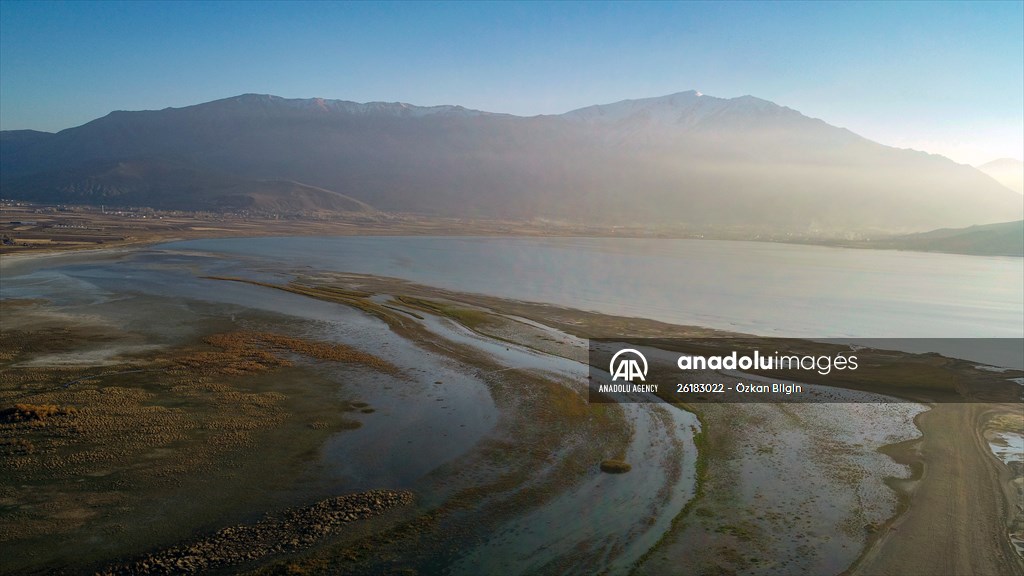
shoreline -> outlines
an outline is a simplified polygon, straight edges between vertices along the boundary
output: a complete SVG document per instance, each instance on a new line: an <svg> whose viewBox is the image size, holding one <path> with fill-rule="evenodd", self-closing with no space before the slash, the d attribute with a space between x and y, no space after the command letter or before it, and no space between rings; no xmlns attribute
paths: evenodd
<svg viewBox="0 0 1024 576"><path fill-rule="evenodd" d="M926 534L933 542L937 538L927 530L944 517L937 508L933 509L915 500L922 485L935 486L939 492L951 490L952 482L963 470L943 470L942 449L955 446L961 458L969 457L977 466L965 471L976 479L988 477L975 485L1003 484L999 492L1006 495L1006 473L984 442L979 446L989 453L987 465L984 453L969 455L979 448L977 438L983 438L978 413L973 409L969 411L976 417L966 419L974 435L948 434L948 429L962 429L964 415L950 409L938 417L924 415L949 405L936 404L915 419L927 420L919 439L883 447L882 451L898 462L903 458L914 471L916 457L922 470L921 477L894 481L901 486L914 484L913 490L906 491L907 505L882 526L848 571L852 574L886 573L895 568L921 567L928 561L946 563L949 556L941 554L942 550L970 550L978 546L989 548L979 536L964 541L920 545L920 540L913 538L918 545L908 554L906 541L917 534ZM536 303L520 302L485 296L459 293L386 278L340 273L318 273L317 277L334 285L381 294L394 294L395 290L413 297L439 299L489 310L507 317L522 317L580 338L627 325L635 332L652 334L660 337L721 335L722 331L692 326L670 325L651 320L618 317ZM672 521L674 532L676 523L685 524L689 510L696 510L702 488L697 486L697 494ZM983 557L995 567L1006 561L1005 551L989 549ZM992 508L991 502L978 504L976 515L991 521ZM101 251L135 251L139 246L102 248ZM57 252L49 254L24 254L27 258L59 256L68 252ZM1007 524L1012 510L997 508L997 516L1003 516ZM472 316L450 318L465 325ZM922 446L936 450L938 455L921 453ZM708 466L715 467L714 459L700 454ZM1016 573L1024 573L1020 563L1010 563ZM712 419L707 424L710 431L721 425ZM353 303L343 298L336 303L351 307ZM652 554L661 544L655 544L644 556ZM955 538L966 538L960 531L956 531ZM481 326L466 325L476 332ZM911 528L918 525L916 534ZM970 489L960 486L961 491Z"/></svg>
<svg viewBox="0 0 1024 576"><path fill-rule="evenodd" d="M39 214L26 208L4 207L4 217L27 217L33 220L70 219L87 223L111 237L101 241L86 239L77 242L67 229L53 230L42 225L29 232L8 230L0 223L0 231L14 236L16 243L18 234L40 237L24 245L0 245L0 256L30 253L74 252L101 249L107 246L132 248L180 240L222 238L246 238L264 236L441 236L603 238L734 241L853 250L890 251L1018 259L1024 255L961 251L915 249L892 244L886 240L871 241L818 237L774 237L760 233L736 231L717 233L697 231L598 226L583 224L490 219L452 218L404 213L333 213L316 217L292 217L283 219L257 215L247 216L210 213L183 214L174 212L149 220L121 216L97 210L95 206L73 206L68 211Z"/></svg>
<svg viewBox="0 0 1024 576"><path fill-rule="evenodd" d="M1012 474L989 449L984 437L984 415L993 411L989 405L959 404L935 404L914 419L922 434L919 439L887 446L884 451L899 462L911 466L913 473L909 478L892 480L892 487L905 503L847 573L853 576L876 574L1024 574L1024 560L1013 548L1008 535L1013 525L1019 522L1021 511L1015 509ZM995 494L979 492L958 479L972 473L987 476ZM955 530L939 531L937 518L954 519ZM922 552L907 555L907 544L911 540Z"/></svg>
<svg viewBox="0 0 1024 576"><path fill-rule="evenodd" d="M579 337L586 337L595 326L587 320L596 321L597 326L606 325L607 320L628 321L634 331L642 334L646 329L663 337L666 330L690 336L712 333L718 335L722 332L704 328L667 325L655 321L631 318L627 319L536 303L503 300L495 297L456 293L451 291L421 286L402 280L352 274L334 273L319 276L321 282L325 275L352 288L382 290L396 283L400 284L403 292L411 290L421 296L439 297L457 302L465 302L538 321ZM907 557L904 535L895 536L885 528L895 526L909 510L919 511L923 506L914 506L913 494L901 492L890 486L899 497L909 499L905 509L898 508L892 517L873 529L872 538L847 571L856 574L868 574L886 571L885 565L873 561L873 549L889 541L896 541L901 556ZM950 424L945 418L934 427L917 427L922 437L893 445L883 445L878 450L889 458L902 445L919 443ZM916 461L909 458L894 458L897 463L911 467L911 477L907 479L893 479L896 485L914 481L914 467L927 465L927 460ZM903 394L889 390L889 394L904 395L912 401L929 403L930 396L917 391L903 391ZM971 482L970 486L1002 484L998 492L1003 493L1005 486L1004 475L998 474L986 482ZM1007 547L1002 545L1003 553L996 553L1019 571L1016 555L1006 555ZM936 511L924 511L925 525L934 526L938 520ZM984 445L983 449L978 461L996 462L995 456ZM943 558L939 555L924 552L910 556L916 558ZM709 433L719 425L726 425L724 421L716 422L708 420ZM964 472L945 473L940 477L946 480L959 476ZM958 405L938 403L921 414L926 414L938 407ZM946 565L941 562L933 568L940 574ZM973 438L981 438L981 431L975 426ZM969 545L959 544L961 552L976 544ZM997 521L999 525L1008 524L1010 519L1004 516L1005 521ZM975 476L986 475L974 469ZM999 541L1009 544L1005 536ZM565 315L574 319L566 322ZM709 458L711 467L715 458ZM960 440L963 435L952 437ZM966 486L960 486L965 490L971 490ZM926 565L922 561L917 566Z"/></svg>

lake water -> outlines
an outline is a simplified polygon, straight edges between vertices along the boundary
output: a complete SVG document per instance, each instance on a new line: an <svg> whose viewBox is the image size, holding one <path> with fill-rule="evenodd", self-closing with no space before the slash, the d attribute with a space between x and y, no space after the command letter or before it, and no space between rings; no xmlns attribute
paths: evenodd
<svg viewBox="0 0 1024 576"><path fill-rule="evenodd" d="M390 276L442 288L573 307L579 309L774 336L812 337L923 338L1024 337L1024 259L890 251L862 250L799 245L729 241L642 239L421 237L281 237L195 240L159 245L154 250L183 250L262 259L269 269L285 270L309 268Z"/></svg>

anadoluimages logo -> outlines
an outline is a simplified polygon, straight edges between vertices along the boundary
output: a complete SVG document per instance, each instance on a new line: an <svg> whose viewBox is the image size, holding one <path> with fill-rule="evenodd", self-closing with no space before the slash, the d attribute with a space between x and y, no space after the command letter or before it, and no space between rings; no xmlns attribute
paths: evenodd
<svg viewBox="0 0 1024 576"><path fill-rule="evenodd" d="M648 366L647 361L644 355L635 349L627 348L618 351L611 359L609 365L609 372L612 376L612 382L621 379L627 382L632 382L636 378L644 382L648 371Z"/></svg>

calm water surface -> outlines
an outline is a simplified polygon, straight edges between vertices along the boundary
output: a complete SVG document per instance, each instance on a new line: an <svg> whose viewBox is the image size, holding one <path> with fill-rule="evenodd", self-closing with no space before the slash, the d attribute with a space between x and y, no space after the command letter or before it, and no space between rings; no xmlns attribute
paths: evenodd
<svg viewBox="0 0 1024 576"><path fill-rule="evenodd" d="M185 241L159 245L155 250L182 250L214 253L228 257L257 257L273 268L330 270L391 276L442 288L574 307L586 310L769 335L812 337L1024 337L1024 259L890 251L863 250L736 241L646 239L406 237L279 237Z"/></svg>

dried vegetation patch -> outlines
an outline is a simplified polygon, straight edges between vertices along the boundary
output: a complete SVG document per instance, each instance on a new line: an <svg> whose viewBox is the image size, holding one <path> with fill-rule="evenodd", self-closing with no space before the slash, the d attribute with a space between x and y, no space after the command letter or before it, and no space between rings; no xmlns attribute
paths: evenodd
<svg viewBox="0 0 1024 576"><path fill-rule="evenodd" d="M342 415L342 405L332 412L321 400L307 416L309 400L288 397L277 384L303 379L305 372L292 366L302 358L359 364L388 372L395 368L378 358L343 345L302 339L258 331L238 331L211 335L195 345L153 352L101 370L85 367L16 365L0 361L0 545L28 538L41 538L82 529L100 512L138 507L140 495L156 490L174 490L190 482L205 481L206 473L231 469L274 446L282 426L289 422L317 437L359 425ZM19 357L31 350L53 350L51 330L18 332ZM317 419L313 427L304 418Z"/></svg>

